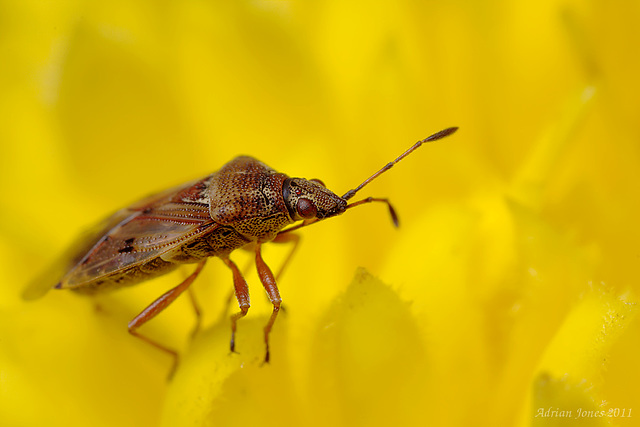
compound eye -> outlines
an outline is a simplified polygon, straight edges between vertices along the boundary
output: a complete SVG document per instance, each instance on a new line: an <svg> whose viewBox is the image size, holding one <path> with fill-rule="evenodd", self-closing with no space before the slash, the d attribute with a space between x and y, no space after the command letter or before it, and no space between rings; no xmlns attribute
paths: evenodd
<svg viewBox="0 0 640 427"><path fill-rule="evenodd" d="M297 202L296 208L298 213L301 217L306 219L315 217L317 213L317 209L315 205L309 200L305 198L300 198Z"/></svg>

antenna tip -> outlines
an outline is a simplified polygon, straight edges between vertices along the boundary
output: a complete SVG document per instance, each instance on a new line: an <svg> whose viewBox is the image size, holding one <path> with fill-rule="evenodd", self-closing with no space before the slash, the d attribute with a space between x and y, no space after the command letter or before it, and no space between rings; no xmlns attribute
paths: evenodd
<svg viewBox="0 0 640 427"><path fill-rule="evenodd" d="M425 141L432 141L440 139L450 135L457 131L460 128L456 127L449 127L434 134L428 137Z"/></svg>

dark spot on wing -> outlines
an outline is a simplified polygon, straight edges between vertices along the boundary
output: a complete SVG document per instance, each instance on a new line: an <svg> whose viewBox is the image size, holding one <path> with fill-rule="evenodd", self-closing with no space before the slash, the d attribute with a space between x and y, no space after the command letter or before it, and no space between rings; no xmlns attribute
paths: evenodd
<svg viewBox="0 0 640 427"><path fill-rule="evenodd" d="M128 238L130 239L127 239L123 242L128 246L129 246L133 245L135 238Z"/></svg>
<svg viewBox="0 0 640 427"><path fill-rule="evenodd" d="M134 249L134 247L132 246L126 246L118 250L119 253L128 253L133 251Z"/></svg>

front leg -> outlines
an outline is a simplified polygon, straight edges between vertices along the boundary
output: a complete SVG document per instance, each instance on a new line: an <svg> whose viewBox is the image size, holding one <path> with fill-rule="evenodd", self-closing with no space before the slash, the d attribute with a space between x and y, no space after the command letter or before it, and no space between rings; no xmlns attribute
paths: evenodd
<svg viewBox="0 0 640 427"><path fill-rule="evenodd" d="M273 306L273 310L269 320L264 329L264 338L266 347L265 362L269 362L270 355L269 346L269 336L274 323L279 312L282 300L273 274L262 258L261 253L261 245L257 244L255 249L256 255L256 265L258 274L262 283Z"/></svg>
<svg viewBox="0 0 640 427"><path fill-rule="evenodd" d="M299 245L300 241L300 235L292 232L290 233L284 233L278 234L272 242L281 244L285 243L292 243L290 251L282 264L280 268L275 276L277 281L280 279L284 271L291 261Z"/></svg>

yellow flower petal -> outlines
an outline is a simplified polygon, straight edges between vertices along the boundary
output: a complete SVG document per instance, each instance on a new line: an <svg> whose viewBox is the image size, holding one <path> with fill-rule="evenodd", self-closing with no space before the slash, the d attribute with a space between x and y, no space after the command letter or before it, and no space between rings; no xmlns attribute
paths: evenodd
<svg viewBox="0 0 640 427"><path fill-rule="evenodd" d="M634 50L640 39L637 3L616 7L609 2L419 2L315 1L159 2L140 0L104 3L68 1L0 1L0 264L0 425L137 425L231 424L338 425L398 421L413 425L504 425L563 422L560 418L534 418L536 409L572 406L632 410L640 404L634 385L640 381L636 360L640 331L633 306L620 305L619 294L633 302L640 289L637 243L640 239L639 135L640 61ZM24 285L54 258L76 234L111 211L153 192L212 172L238 154L250 154L289 175L320 178L341 195L425 135L454 124L462 128L453 138L425 147L366 188L360 196L390 197L401 219L401 228L393 231L382 205L363 207L302 231L303 242L279 284L287 308L274 325L271 365L259 367L263 352L262 328L270 311L255 273L246 273L254 303L248 316L238 324L238 355L228 355L230 273L214 259L194 286L203 311L203 332L189 345L194 316L188 299L180 299L141 331L180 351L184 358L172 384L164 382L172 360L126 333L127 322L192 268L95 300L56 290L29 304L18 297ZM289 248L265 247L265 260L276 269ZM361 275L349 286L355 268L361 265L382 281ZM240 266L251 265L250 255L233 253ZM610 421L581 419L577 423Z"/></svg>

